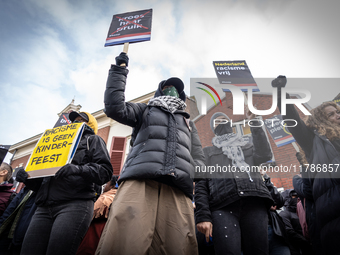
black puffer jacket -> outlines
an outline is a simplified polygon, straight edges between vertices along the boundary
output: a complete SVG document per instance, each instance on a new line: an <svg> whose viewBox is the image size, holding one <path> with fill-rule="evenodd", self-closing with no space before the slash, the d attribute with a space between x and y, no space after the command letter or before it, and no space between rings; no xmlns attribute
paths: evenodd
<svg viewBox="0 0 340 255"><path fill-rule="evenodd" d="M196 223L203 222L212 222L211 211L213 211L228 205L244 197L254 196L255 197L262 197L268 201L268 208L274 203L269 192L263 181L260 173L255 171L250 173L253 180L251 183L247 173L238 171L234 172L230 171L222 174L226 178L208 178L198 181L195 186L195 199L196 209L195 213L196 219ZM258 165L271 159L272 154L264 132L262 128L251 127L251 130L253 138L253 144L249 143L242 147L241 146L245 159L246 163L250 166ZM206 166L232 166L232 163L228 157L222 153L222 149L213 146L204 148L204 150L206 161ZM258 125L256 122L254 125Z"/></svg>
<svg viewBox="0 0 340 255"><path fill-rule="evenodd" d="M150 107L145 104L125 102L124 92L128 70L124 67L112 65L110 70L105 93L105 112L107 116L123 124L133 127L141 126L121 172L119 182L130 179L153 179L177 187L185 193L188 197L192 198L193 194L193 184L192 179L195 165L204 165L204 155L202 149L194 123L189 121L189 114L183 111L177 111L173 113L159 107ZM154 97L164 95L161 89L162 81ZM144 110L149 107L147 114L143 116Z"/></svg>
<svg viewBox="0 0 340 255"><path fill-rule="evenodd" d="M340 231L339 227L340 223L340 155L339 139L331 142L324 136L318 134L318 132L307 127L300 117L294 106L295 105L287 105L286 107L287 115L282 117L285 119L293 119L297 121L298 125L293 128L288 128L305 153L308 161L311 166L303 173L302 177L308 177L312 188L312 195L315 205L316 217L316 231L320 231L320 237L322 245L322 249L325 254L340 254L340 248L337 242ZM327 172L320 171L316 167L321 164L327 167ZM337 164L339 164L337 171L335 171ZM287 125L292 125L288 122L287 120ZM331 166L333 170L331 173ZM314 170L310 167L313 166Z"/></svg>
<svg viewBox="0 0 340 255"><path fill-rule="evenodd" d="M36 199L35 203L39 206L58 204L65 201L81 199L82 200L91 200L95 198L94 183L102 185L110 180L113 172L109 155L105 143L101 137L94 135L93 131L85 129L71 164L66 165L65 167L75 167L75 165L82 169L82 175L70 175L65 178L56 179L53 177L49 177L33 179L28 179L25 183L26 186L33 191L37 191Z"/></svg>

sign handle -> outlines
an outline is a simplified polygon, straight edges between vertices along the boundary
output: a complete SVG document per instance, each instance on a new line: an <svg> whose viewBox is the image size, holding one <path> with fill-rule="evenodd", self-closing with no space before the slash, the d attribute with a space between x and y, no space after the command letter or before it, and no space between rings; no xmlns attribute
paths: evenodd
<svg viewBox="0 0 340 255"><path fill-rule="evenodd" d="M296 143L297 142L292 142L292 144L294 148L296 151L296 152L300 152L299 148Z"/></svg>
<svg viewBox="0 0 340 255"><path fill-rule="evenodd" d="M130 42L128 42L124 43L124 45L123 52L127 54L128 53L129 43ZM127 64L123 63L119 66L127 66L125 65Z"/></svg>
<svg viewBox="0 0 340 255"><path fill-rule="evenodd" d="M246 105L248 105L248 98L246 92L243 91L244 99L245 106Z"/></svg>
<svg viewBox="0 0 340 255"><path fill-rule="evenodd" d="M128 42L124 43L123 53L124 52L127 54L128 53L129 43L130 42Z"/></svg>

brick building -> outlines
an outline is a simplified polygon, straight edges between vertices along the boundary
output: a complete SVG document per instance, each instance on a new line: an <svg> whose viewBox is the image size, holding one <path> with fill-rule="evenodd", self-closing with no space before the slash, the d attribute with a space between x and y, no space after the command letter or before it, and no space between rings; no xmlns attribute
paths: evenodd
<svg viewBox="0 0 340 255"><path fill-rule="evenodd" d="M98 134L105 142L111 159L111 163L113 167L113 175L119 175L121 169L129 151L132 128L121 124L107 117L102 108L101 110L91 113L96 119L98 123ZM41 133L10 146L9 152L13 154L10 165L15 169L20 166L25 167L33 150L42 134ZM192 118L196 117L198 114L196 103L193 99L187 98L186 105L187 103L187 111L192 114ZM75 105L73 99L72 102L58 114L59 118L63 113L67 113L71 111L81 111L81 105ZM146 103L153 97L155 92L152 92L130 101L134 103Z"/></svg>
<svg viewBox="0 0 340 255"><path fill-rule="evenodd" d="M131 136L132 128L121 124L107 117L102 109L91 114L97 119L98 125L98 135L101 136L107 145L114 171L114 174L118 175L121 169L129 150L129 144ZM195 122L202 145L202 147L211 146L211 141L214 135L210 127L210 118L216 112L224 112L232 119L236 131L245 134L249 134L249 127L240 123L247 117L240 115L232 115L233 100L231 92L226 92L224 98L222 98L222 105L218 104L212 107L208 110L206 115L200 115L197 106L196 101L194 97L187 97L187 111L191 114L191 119ZM35 146L42 134L42 133L19 142L10 147L9 152L13 154L11 165L14 169L19 166L25 166ZM272 149L273 155L273 162L277 165L289 166L292 164L298 166L299 164L295 156L296 151L293 145L289 144L278 148L268 133L267 137ZM299 172L279 172L277 173L271 173L271 178L276 187L285 189L292 188L291 178ZM265 110L271 108L272 100L271 94L258 93L253 95L253 104L260 110ZM73 99L70 104L57 115L59 116L63 113L73 111L81 111L81 105L75 105ZM152 92L130 101L136 103L146 103L154 96L154 92ZM263 120L279 114L278 109L272 114L267 116L263 116ZM305 107L309 110L311 109L306 103ZM301 111L299 116L304 117Z"/></svg>
<svg viewBox="0 0 340 255"><path fill-rule="evenodd" d="M223 112L232 120L235 132L240 132L244 135L250 134L250 129L248 125L244 125L243 120L247 120L245 115L233 115L233 98L231 92L226 92L224 98L222 98L222 105L219 103L207 110L207 114L198 116L194 119L203 148L212 145L211 141L214 136L210 126L210 120L213 114L217 112ZM288 166L293 165L299 166L299 163L296 158L296 150L292 144L288 144L278 148L264 126L265 131L273 153L272 164L279 166ZM271 180L277 188L286 189L293 188L292 181L293 176L299 173L299 169L297 167L295 173L293 169L289 172L280 172L270 173ZM272 95L264 93L253 94L253 105L256 105L257 110L266 110L271 108L272 104ZM264 120L280 114L277 108L272 115L262 116L262 120ZM304 114L298 110L301 118L304 118ZM309 111L312 108L306 104L304 105ZM291 95L293 99L299 97L298 95Z"/></svg>

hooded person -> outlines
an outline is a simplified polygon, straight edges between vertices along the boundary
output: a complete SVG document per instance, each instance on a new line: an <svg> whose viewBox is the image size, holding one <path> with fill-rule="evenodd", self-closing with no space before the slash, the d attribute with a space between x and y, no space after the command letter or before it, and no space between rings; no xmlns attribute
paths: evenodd
<svg viewBox="0 0 340 255"><path fill-rule="evenodd" d="M24 239L21 254L32 254L36 255L51 254L76 254L77 249L86 233L92 219L95 195L94 184L102 185L110 180L113 172L108 151L104 140L96 134L98 127L97 122L91 114L84 112L79 113L72 111L69 116L70 120L74 123L79 122L85 122L86 124L78 146L72 161L61 168L56 172L55 176L39 178L28 179L28 175L24 169L20 169L16 176L16 180L20 182L24 182L27 187L36 192L36 197L35 202L38 207L33 216Z"/></svg>
<svg viewBox="0 0 340 255"><path fill-rule="evenodd" d="M306 254L313 254L310 243L303 235L302 228L300 224L299 218L297 214L297 207L298 197L297 192L293 189L289 189L282 192L282 195L284 200L284 204L285 210L280 212L279 216L281 217L284 223L288 239L290 245L291 255Z"/></svg>
<svg viewBox="0 0 340 255"><path fill-rule="evenodd" d="M69 119L73 122L71 123L76 123L85 122L86 124L86 126L90 127L95 135L97 135L98 131L98 124L94 116L87 112L79 112L73 111L69 113Z"/></svg>
<svg viewBox="0 0 340 255"><path fill-rule="evenodd" d="M223 113L219 112L212 116L210 122L211 128L215 135L212 140L212 146L204 148L206 169L215 168L215 172L210 172L206 178L203 178L195 184L195 202L196 206L195 215L198 230L206 235L207 243L211 235L214 244L215 254L241 254L241 250L245 254L268 254L268 218L267 211L273 203L271 196L258 171L250 171L253 166L257 166L271 159L272 155L268 141L264 132L257 120L253 119L254 116L248 113L247 116L252 122L251 130L253 142L238 134L234 133L228 116ZM218 120L221 116L223 120ZM220 171L216 169L225 169Z"/></svg>
<svg viewBox="0 0 340 255"><path fill-rule="evenodd" d="M282 192L282 196L284 200L284 202L285 210L289 210L289 211L297 213L296 212L297 206L297 202L298 198L297 193L294 189L287 189Z"/></svg>
<svg viewBox="0 0 340 255"><path fill-rule="evenodd" d="M123 124L133 128L131 148L120 174L119 187L115 198L112 204L108 220L101 237L96 254L197 254L197 247L192 203L193 191L193 174L195 165L203 165L204 157L200 141L194 123L188 120L190 116L185 110L185 102L184 83L178 78L174 77L160 82L154 97L147 104L126 102L124 93L128 71L122 64L128 65L128 56L122 52L116 59L116 65L112 65L108 77L104 99L105 105L105 112L107 116Z"/></svg>

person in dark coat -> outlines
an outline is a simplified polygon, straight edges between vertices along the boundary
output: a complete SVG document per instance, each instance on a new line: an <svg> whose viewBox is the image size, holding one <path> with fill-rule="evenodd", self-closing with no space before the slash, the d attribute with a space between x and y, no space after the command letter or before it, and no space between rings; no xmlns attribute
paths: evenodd
<svg viewBox="0 0 340 255"><path fill-rule="evenodd" d="M117 181L119 176L113 175L111 180L105 185L103 192L96 201L94 205L94 213L92 221L88 230L78 249L76 255L94 255L96 250L103 230L107 221L107 218L109 213L109 209L116 194L118 186L117 185Z"/></svg>
<svg viewBox="0 0 340 255"><path fill-rule="evenodd" d="M128 71L126 67L129 59L125 53L121 53L116 59L116 65L111 66L106 86L105 97L105 112L107 116L121 123L134 128L132 139L133 143L120 175L118 192L112 204L110 214L99 243L96 254L197 254L197 245L195 234L194 214L192 203L194 165L204 165L204 156L196 128L193 122L189 120L190 115L184 111L186 107L185 101L184 84L179 78L173 77L160 82L154 97L147 104L126 102L124 93ZM142 84L136 84L139 88Z"/></svg>
<svg viewBox="0 0 340 255"><path fill-rule="evenodd" d="M69 115L70 120L74 123L79 122L85 122L84 130L72 161L58 170L55 176L49 177L28 179L28 174L23 169L18 171L16 178L17 181L22 182L30 189L37 192L35 201L37 208L25 236L21 252L24 255L28 254L37 255L54 254L58 255L63 254L76 254L77 249L86 233L92 219L95 196L94 183L101 185L110 180L113 171L106 145L102 138L96 135L98 128L97 121L91 114L84 112L78 113L73 111Z"/></svg>
<svg viewBox="0 0 340 255"><path fill-rule="evenodd" d="M304 255L311 254L312 252L310 244L307 239L303 235L302 230L297 212L297 205L298 197L296 191L292 189L284 190L283 195L285 203L285 207L284 211L281 211L279 215L282 219L285 225L286 231L290 245L291 255L295 255L304 254Z"/></svg>
<svg viewBox="0 0 340 255"><path fill-rule="evenodd" d="M273 184L269 176L261 169L261 174L263 177L264 182L270 193L274 202L268 211L268 237L269 251L269 255L290 255L289 243L286 232L284 223L279 215L276 210L278 210L282 208L284 204L284 200L281 194ZM264 165L266 164L262 164L261 167Z"/></svg>
<svg viewBox="0 0 340 255"><path fill-rule="evenodd" d="M315 231L320 233L321 250L323 254L340 254L340 247L338 244L338 238L340 234L340 171L337 169L340 163L340 106L333 102L325 102L312 110L305 121L302 121L294 105L290 104L286 105L286 115L282 117L287 120L286 122L288 126L293 126L297 123L296 127L290 127L289 130L306 155L307 160L309 164L305 171L302 173L302 177L309 180L309 185L312 190L312 195L315 207ZM274 87L284 87L286 83L286 78L278 77L271 82ZM281 112L281 93L278 96L278 106ZM296 120L294 122L288 119Z"/></svg>
<svg viewBox="0 0 340 255"><path fill-rule="evenodd" d="M6 209L2 216L0 218L0 249L3 255L19 255L21 251L22 244L27 230L33 216L37 207L35 203L36 192L31 191L25 186L15 197Z"/></svg>
<svg viewBox="0 0 340 255"><path fill-rule="evenodd" d="M213 241L216 254L241 254L242 249L244 255L251 254L268 254L268 237L267 233L268 225L268 216L267 211L273 202L270 194L261 177L258 167L261 163L267 162L272 156L271 150L264 131L260 126L257 120L253 120L254 115L247 113L248 118L252 120L252 126L259 126L251 128L253 143L249 143L244 138L233 133L232 128L229 124L220 124L214 128L213 126L214 120L222 115L226 119L230 119L223 113L215 113L211 119L211 127L216 136L212 140L213 146L204 148L206 163L206 167L216 166L225 169L231 169L217 174L208 176L197 182L195 186L196 221L198 230L206 235L206 240L209 241L209 236L212 236ZM249 171L255 168L252 166L257 166L254 171Z"/></svg>
<svg viewBox="0 0 340 255"><path fill-rule="evenodd" d="M13 193L12 189L13 185L12 183L9 183L10 178L11 180L12 172L13 172L12 167L8 164L4 162L2 162L0 166L0 216L1 216L7 207L10 201L10 199Z"/></svg>
<svg viewBox="0 0 340 255"><path fill-rule="evenodd" d="M294 189L297 193L299 198L300 198L304 208L305 212L307 226L309 241L311 242L313 249L313 254L323 254L321 245L320 240L320 234L317 229L316 220L316 215L315 204L313 198L313 193L310 180L307 176L305 164L308 163L305 158L303 151L301 151L296 153L296 156L301 166L301 174L293 176L293 185ZM303 179L302 175L306 176Z"/></svg>

